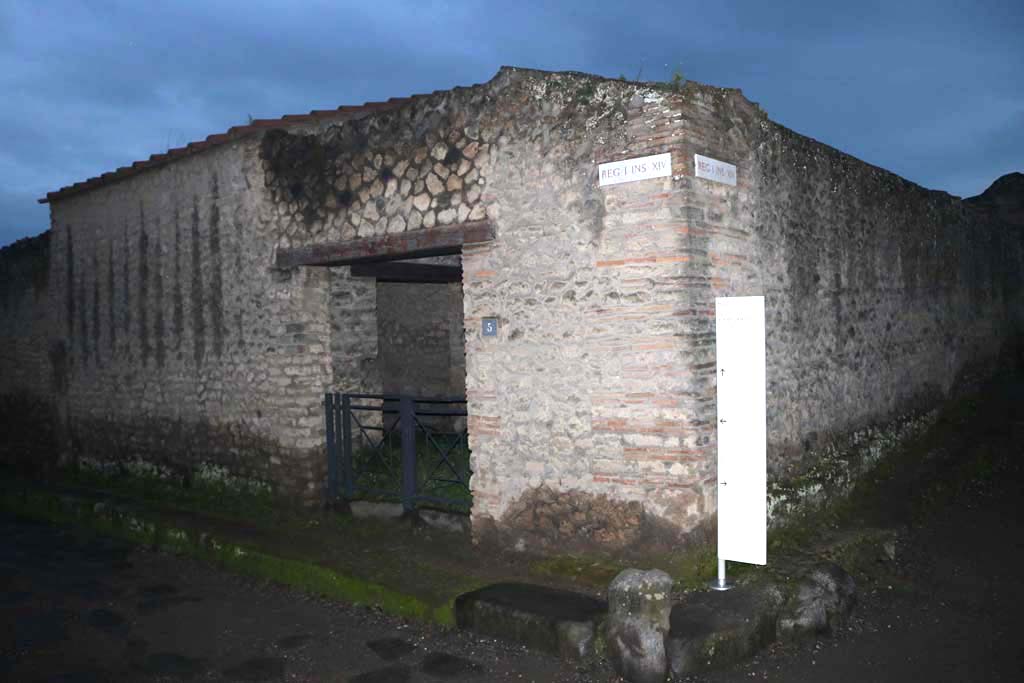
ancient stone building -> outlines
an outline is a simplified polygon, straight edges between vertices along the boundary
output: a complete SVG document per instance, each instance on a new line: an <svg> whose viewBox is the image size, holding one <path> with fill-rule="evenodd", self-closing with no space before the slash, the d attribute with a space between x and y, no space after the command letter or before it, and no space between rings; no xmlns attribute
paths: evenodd
<svg viewBox="0 0 1024 683"><path fill-rule="evenodd" d="M475 531L480 537L499 532L526 546L568 539L621 547L652 531L678 539L715 515L714 297L764 294L767 307L769 461L775 479L797 476L831 440L874 426L880 429L936 404L968 365L990 363L1021 327L1022 234L998 213L919 186L777 125L738 91L688 83L681 87L506 68L483 85L249 124L49 194L51 231L31 248L5 255L0 393L35 397L55 410L61 450L94 458L142 457L187 467L210 461L314 502L323 494L325 464L322 398L327 389L467 395ZM599 163L670 153L668 175L633 182L601 185ZM430 284L388 281L396 266L384 258L457 276ZM735 165L735 184L695 177L695 154ZM498 319L497 336L482 335L483 318Z"/></svg>

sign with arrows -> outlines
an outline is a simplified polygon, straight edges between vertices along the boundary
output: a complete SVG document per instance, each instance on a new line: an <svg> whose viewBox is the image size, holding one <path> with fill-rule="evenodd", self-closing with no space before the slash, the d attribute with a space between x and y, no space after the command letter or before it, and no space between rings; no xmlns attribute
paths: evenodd
<svg viewBox="0 0 1024 683"><path fill-rule="evenodd" d="M716 298L717 409L718 457L718 554L720 562L727 560L758 564L766 564L767 505L766 500L766 361L764 296Z"/></svg>

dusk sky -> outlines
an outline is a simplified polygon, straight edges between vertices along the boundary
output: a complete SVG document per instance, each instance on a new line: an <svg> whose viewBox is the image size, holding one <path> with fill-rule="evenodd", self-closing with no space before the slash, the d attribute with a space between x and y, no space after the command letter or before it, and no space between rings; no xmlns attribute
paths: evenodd
<svg viewBox="0 0 1024 683"><path fill-rule="evenodd" d="M1024 4L1023 0L836 2L623 1L403 2L204 1L190 2L0 0L0 136L0 246L48 228L48 207L35 201L47 192L257 118L274 117L484 82L503 65L586 72L644 80L669 80L678 69L688 80L741 89L777 122L929 188L965 197L979 194L1001 174L1024 170Z"/></svg>

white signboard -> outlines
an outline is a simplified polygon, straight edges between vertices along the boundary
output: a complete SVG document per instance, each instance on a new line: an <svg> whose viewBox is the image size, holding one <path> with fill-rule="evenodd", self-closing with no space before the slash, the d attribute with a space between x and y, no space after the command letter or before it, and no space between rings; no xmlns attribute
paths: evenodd
<svg viewBox="0 0 1024 683"><path fill-rule="evenodd" d="M718 451L718 559L758 564L766 564L767 505L766 500L766 365L764 296L716 298L717 407Z"/></svg>
<svg viewBox="0 0 1024 683"><path fill-rule="evenodd" d="M697 154L694 154L694 165L696 177L703 178L733 186L736 186L736 166L728 163Z"/></svg>
<svg viewBox="0 0 1024 683"><path fill-rule="evenodd" d="M604 186L660 177L670 176L672 171L671 153L662 154L619 161L599 164L599 186Z"/></svg>

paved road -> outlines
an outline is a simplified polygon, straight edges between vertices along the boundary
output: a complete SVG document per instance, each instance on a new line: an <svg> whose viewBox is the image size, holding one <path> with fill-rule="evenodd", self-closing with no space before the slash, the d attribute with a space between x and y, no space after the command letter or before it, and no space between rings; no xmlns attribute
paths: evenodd
<svg viewBox="0 0 1024 683"><path fill-rule="evenodd" d="M0 521L0 680L64 682L125 681L355 681L361 683L416 681L583 681L608 679L607 673L580 671L558 660L498 642L390 617L369 609L343 605L305 595L294 590L224 573L193 560L142 550L104 538L75 535L68 530L6 516Z"/></svg>

